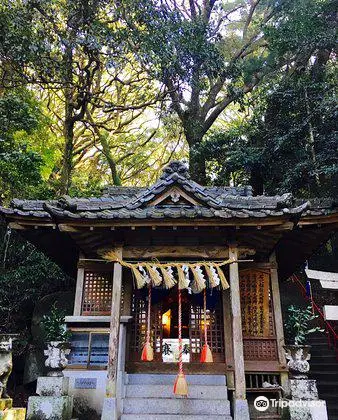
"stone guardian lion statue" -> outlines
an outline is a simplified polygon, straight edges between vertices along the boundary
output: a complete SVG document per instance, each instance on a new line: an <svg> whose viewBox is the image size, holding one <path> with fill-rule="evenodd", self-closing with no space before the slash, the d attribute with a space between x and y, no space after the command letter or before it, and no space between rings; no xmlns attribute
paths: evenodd
<svg viewBox="0 0 338 420"><path fill-rule="evenodd" d="M7 385L8 379L12 371L13 366L12 357L12 338L3 336L2 340L0 340L0 397L5 399L10 398L7 392Z"/></svg>

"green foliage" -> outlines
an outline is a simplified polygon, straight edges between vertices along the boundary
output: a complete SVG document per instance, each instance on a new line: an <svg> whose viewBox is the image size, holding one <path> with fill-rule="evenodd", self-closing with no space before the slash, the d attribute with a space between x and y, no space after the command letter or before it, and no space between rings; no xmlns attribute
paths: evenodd
<svg viewBox="0 0 338 420"><path fill-rule="evenodd" d="M41 321L42 325L43 325L46 341L56 341L67 342L71 336L71 332L66 329L65 320L65 312L57 308L55 303L54 303L49 314L48 315L44 315Z"/></svg>
<svg viewBox="0 0 338 420"><path fill-rule="evenodd" d="M19 333L23 342L29 341L31 333L31 320L33 311L36 304L40 299L49 294L62 290L70 290L73 286L73 281L62 272L58 266L52 262L41 252L14 231L10 231L6 229L5 225L0 223L0 276L1 282L0 305L0 333Z"/></svg>
<svg viewBox="0 0 338 420"><path fill-rule="evenodd" d="M40 106L31 93L26 90L14 90L0 97L0 188L1 194L0 199L6 203L13 197L37 197L46 195L48 188L43 181L42 174L45 166L44 157L38 152L35 142L35 136L43 137L42 134L46 127L46 120L42 117Z"/></svg>
<svg viewBox="0 0 338 420"><path fill-rule="evenodd" d="M337 191L338 171L338 151L336 145L336 135L337 125L334 83L329 64L323 73L323 81L316 80L307 73L295 74L277 84L264 86L263 91L256 92L255 97L247 102L243 114L249 113L250 117L239 115L228 127L216 129L205 139L202 150L209 164L210 171L216 183L223 184L231 180L236 184L251 183L256 194L271 194L291 192L300 197L335 196Z"/></svg>
<svg viewBox="0 0 338 420"><path fill-rule="evenodd" d="M319 326L311 327L311 323L319 316L313 314L311 305L306 308L298 307L292 305L287 308L287 319L285 325L286 330L288 337L288 341L293 344L298 345L305 344L307 336L314 333L319 331L323 331Z"/></svg>
<svg viewBox="0 0 338 420"><path fill-rule="evenodd" d="M168 76L174 76L189 84L194 83L199 83L201 88L205 87L202 83L208 81L203 77L215 77L223 68L223 59L221 50L217 46L216 26L209 24L200 14L194 19L188 19L179 7L170 7L168 3L145 0L132 1L127 0L120 3L122 11L120 18L127 21L127 27L125 35L126 41L136 43L138 47L137 56L145 66L151 64L151 71L156 78L162 79ZM199 65L201 76L198 80L193 80L193 67ZM135 25L129 25L132 20Z"/></svg>
<svg viewBox="0 0 338 420"><path fill-rule="evenodd" d="M337 121L336 94L336 63L332 52L335 36L332 26L332 1L322 1L303 0L285 5L278 10L273 21L265 27L265 35L268 41L271 56L288 64L278 72L271 75L250 95L240 99L233 111L232 119L218 125L205 139L201 149L208 163L210 178L219 185L232 181L235 185L249 183L254 187L254 193L259 194L265 193L272 195L278 193L291 192L300 197L335 196L337 192L338 178L338 150L336 144ZM298 49L297 59L291 58L294 49Z"/></svg>
<svg viewBox="0 0 338 420"><path fill-rule="evenodd" d="M277 57L281 57L293 51L306 55L317 49L328 48L334 48L336 32L336 2L331 0L298 0L289 2L282 2L273 22L271 25L267 25L264 29L265 35L269 41L271 48Z"/></svg>

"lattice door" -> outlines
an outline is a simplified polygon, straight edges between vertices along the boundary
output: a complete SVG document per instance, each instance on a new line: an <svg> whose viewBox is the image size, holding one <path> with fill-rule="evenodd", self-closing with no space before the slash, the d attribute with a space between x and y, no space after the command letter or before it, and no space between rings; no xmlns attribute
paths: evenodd
<svg viewBox="0 0 338 420"><path fill-rule="evenodd" d="M82 315L110 315L111 311L112 295L112 272L108 271L95 271L97 272L89 271L85 271L84 278L84 283L82 305Z"/></svg>
<svg viewBox="0 0 338 420"><path fill-rule="evenodd" d="M207 332L208 343L213 354L213 358L214 362L224 362L225 358L224 353L224 339L223 316L221 304L221 298L220 298L215 308L206 312ZM191 362L198 362L200 359L200 355L202 347L204 343L204 318L203 307L196 305L191 305L190 314L190 342Z"/></svg>
<svg viewBox="0 0 338 420"><path fill-rule="evenodd" d="M244 354L245 360L278 360L276 335L275 334L274 318L272 296L270 284L270 276L269 272L261 270L253 270L249 269L240 271L240 283L241 305Z"/></svg>
<svg viewBox="0 0 338 420"><path fill-rule="evenodd" d="M130 361L140 361L142 350L146 339L147 319L147 304L140 292L136 290L133 294L132 305L132 311L133 319L131 329L130 346L129 344L130 352L129 357ZM161 302L152 306L151 315L151 343L154 350L154 361L162 361L162 307Z"/></svg>

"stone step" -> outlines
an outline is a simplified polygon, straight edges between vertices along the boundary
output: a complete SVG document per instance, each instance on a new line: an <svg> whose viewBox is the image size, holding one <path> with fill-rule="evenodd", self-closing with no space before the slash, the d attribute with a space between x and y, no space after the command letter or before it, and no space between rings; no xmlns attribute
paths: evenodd
<svg viewBox="0 0 338 420"><path fill-rule="evenodd" d="M213 400L181 398L125 398L123 404L123 414L158 414L199 415L207 415L208 417L212 415L225 415L230 416L230 405L229 401L223 400Z"/></svg>
<svg viewBox="0 0 338 420"><path fill-rule="evenodd" d="M315 370L317 371L310 371L309 376L313 377L315 379L319 379L320 377L323 379L328 378L326 379L331 380L331 376L333 380L333 378L337 378L337 370L325 370L319 371Z"/></svg>
<svg viewBox="0 0 338 420"><path fill-rule="evenodd" d="M322 399L332 401L336 404L338 408L338 402L335 389L333 392L329 393L330 392L324 393L319 393L319 398Z"/></svg>
<svg viewBox="0 0 338 420"><path fill-rule="evenodd" d="M310 355L312 351L318 349L324 350L330 352L331 352L331 350L328 345L328 343L324 341L323 342L319 342L318 340L318 342L311 344Z"/></svg>
<svg viewBox="0 0 338 420"><path fill-rule="evenodd" d="M338 362L324 361L319 362L317 361L315 362L311 362L310 367L310 372L315 371L326 369L329 370L334 370L338 371Z"/></svg>
<svg viewBox="0 0 338 420"><path fill-rule="evenodd" d="M330 381L324 380L322 381L317 381L317 387L320 395L321 394L328 394L334 392L332 391L337 389L337 381Z"/></svg>
<svg viewBox="0 0 338 420"><path fill-rule="evenodd" d="M216 415L208 415L207 417L204 415L193 415L171 414L133 414L124 414L121 416L121 420L207 420L232 420L232 416Z"/></svg>
<svg viewBox="0 0 338 420"><path fill-rule="evenodd" d="M138 384L169 385L173 385L175 381L177 375L171 374L126 374L126 384ZM186 379L189 385L226 385L226 375L186 375Z"/></svg>
<svg viewBox="0 0 338 420"><path fill-rule="evenodd" d="M312 352L311 351L310 366L312 363L316 363L317 359L319 362L320 360L324 361L337 362L336 357L335 355L330 353L326 353L319 349L317 349Z"/></svg>
<svg viewBox="0 0 338 420"><path fill-rule="evenodd" d="M126 397L161 398L175 398L173 392L173 383L169 385L151 384L152 385L139 384L130 384L126 386ZM227 389L225 385L191 385L189 382L188 391L188 398L195 399L210 399L214 400L221 399L228 400Z"/></svg>

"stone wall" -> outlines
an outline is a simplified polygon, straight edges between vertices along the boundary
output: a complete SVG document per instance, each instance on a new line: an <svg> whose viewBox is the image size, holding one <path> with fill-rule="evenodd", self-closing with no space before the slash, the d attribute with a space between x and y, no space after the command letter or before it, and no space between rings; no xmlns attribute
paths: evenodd
<svg viewBox="0 0 338 420"><path fill-rule="evenodd" d="M103 402L106 392L106 382L107 374L106 370L98 370L94 371L86 370L76 370L69 369L64 371L64 376L69 378L69 395L74 396L74 415L81 420L99 420L101 417Z"/></svg>

